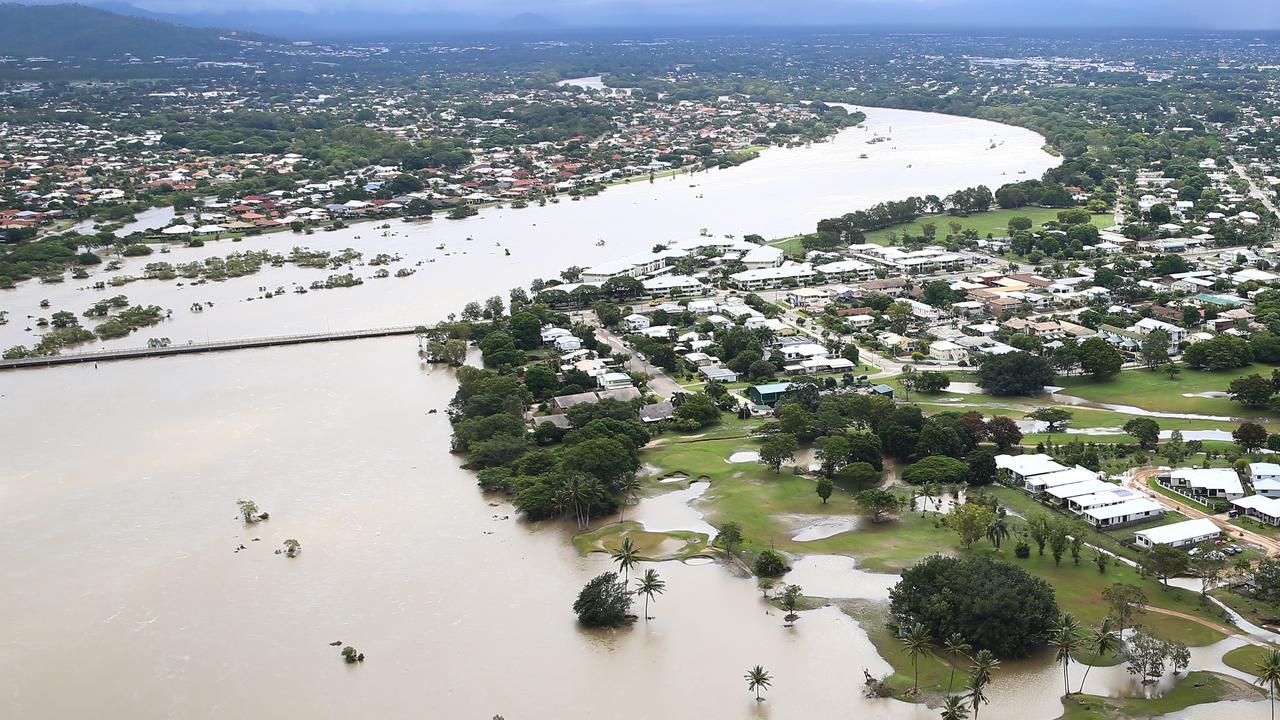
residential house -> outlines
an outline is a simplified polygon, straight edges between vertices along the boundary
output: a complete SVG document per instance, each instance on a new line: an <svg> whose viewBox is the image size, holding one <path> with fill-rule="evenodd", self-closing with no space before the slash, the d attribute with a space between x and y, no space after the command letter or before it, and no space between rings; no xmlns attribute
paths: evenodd
<svg viewBox="0 0 1280 720"><path fill-rule="evenodd" d="M1135 533L1135 542L1137 546L1148 549L1158 545L1168 545L1176 548L1193 546L1200 543L1217 539L1221 536L1221 531L1213 521L1206 518L1199 518L1142 530Z"/></svg>
<svg viewBox="0 0 1280 720"><path fill-rule="evenodd" d="M1244 489L1236 472L1230 468L1178 468L1156 475L1157 482L1185 493L1197 499L1208 500L1232 500L1244 497Z"/></svg>

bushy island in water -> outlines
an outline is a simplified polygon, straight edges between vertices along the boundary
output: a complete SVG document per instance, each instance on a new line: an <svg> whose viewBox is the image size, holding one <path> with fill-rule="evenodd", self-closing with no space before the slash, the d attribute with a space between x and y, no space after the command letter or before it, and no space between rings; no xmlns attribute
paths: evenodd
<svg viewBox="0 0 1280 720"><path fill-rule="evenodd" d="M485 491L504 494L527 520L573 522L579 532L573 543L582 552L608 552L618 569L596 576L582 588L571 608L585 627L621 627L640 619L662 592L661 579L641 572L644 563L703 555L720 559L736 572L752 572L791 626L806 610L830 602L857 619L893 672L883 677L866 676L868 694L956 707L976 718L1001 682L1001 662L1027 658L1061 678L1062 693L1076 717L1147 717L1191 704L1259 696L1244 683L1211 673L1187 673L1188 646L1209 646L1223 639L1224 614L1197 593L1165 585L1161 579L1177 572L1159 552L1144 554L1015 489L995 468L994 454L1021 451L1017 427L972 410L932 412L823 379L794 381L769 417L755 416L741 405L742 384L701 383L669 343L629 335L626 339L684 388L667 401L654 395L642 374L607 391L574 358L598 355L620 374L626 358L597 336L634 309L624 298L595 300L596 325L589 325L520 293L509 315L502 298L470 305L459 319L422 332L422 358L457 366L458 389L449 407L454 449ZM886 601L809 597L796 584L774 584L799 558L812 553L849 556L868 572L902 574ZM707 488L695 502L718 533L652 533L625 518L629 504L701 481ZM1141 688L1175 673L1176 687L1158 699L1100 698L1084 693L1090 669L1113 674L1121 664ZM760 351L761 339L739 330L714 332L708 353ZM542 332L563 327L587 353L568 357L544 343ZM698 319L669 314L679 332L698 330ZM468 345L479 349L484 367L462 366ZM805 533L826 521L842 527L834 533ZM884 480L889 460L896 464L896 480Z"/></svg>

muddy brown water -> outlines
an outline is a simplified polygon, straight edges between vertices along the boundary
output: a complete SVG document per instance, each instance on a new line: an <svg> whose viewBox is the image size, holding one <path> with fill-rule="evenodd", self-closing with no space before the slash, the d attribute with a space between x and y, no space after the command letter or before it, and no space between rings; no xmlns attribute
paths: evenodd
<svg viewBox="0 0 1280 720"><path fill-rule="evenodd" d="M934 718L936 711L887 700L864 700L856 679L864 667L876 675L889 671L856 622L832 608L809 612L790 630L762 599L754 584L717 565L658 564L669 588L650 609L656 619L618 632L583 631L569 609L580 585L609 566L605 556L578 557L564 524L518 522L507 503L485 497L447 451L449 427L442 410L455 390L451 371L420 366L412 339L389 339L81 366L0 375L0 395L7 418L26 417L0 439L3 451L0 598L6 633L0 648L0 716L53 718L114 717L433 717L582 718L837 717ZM1059 670L1040 660L1009 664L983 718L1057 717ZM757 662L772 670L776 685L760 707L747 691L741 675ZM1121 693L1132 685L1121 669L1091 672L1090 690ZM254 498L272 519L248 528L236 519L235 499ZM330 641L354 644L369 657L361 666L346 666ZM303 554L291 560L273 552L286 537L300 540Z"/></svg>

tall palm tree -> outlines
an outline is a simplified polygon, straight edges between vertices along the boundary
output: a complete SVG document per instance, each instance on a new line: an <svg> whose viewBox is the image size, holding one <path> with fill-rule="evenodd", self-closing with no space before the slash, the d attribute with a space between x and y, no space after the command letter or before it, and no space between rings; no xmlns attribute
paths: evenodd
<svg viewBox="0 0 1280 720"><path fill-rule="evenodd" d="M1093 651L1095 659L1099 659L1107 655L1112 655L1120 649L1122 641L1120 634L1113 629L1113 622L1111 616L1106 616L1100 626L1092 631L1091 635L1087 641L1087 646ZM1091 665L1087 665L1078 693L1083 693L1084 688Z"/></svg>
<svg viewBox="0 0 1280 720"><path fill-rule="evenodd" d="M956 667L955 662L962 657L967 657L972 650L972 645L966 641L960 633L953 633L945 639L942 649L949 658L951 669L948 687L948 694L952 691Z"/></svg>
<svg viewBox="0 0 1280 720"><path fill-rule="evenodd" d="M649 603L653 596L662 594L665 590L665 581L661 580L656 570L650 568L646 570L644 576L638 580L637 593L645 597L645 604L644 609L646 622L650 618L648 615L648 609Z"/></svg>
<svg viewBox="0 0 1280 720"><path fill-rule="evenodd" d="M611 556L614 561L618 564L619 570L624 572L624 584L629 582L629 570L640 562L640 557L639 552L629 537L625 537L622 542L621 546L616 550L612 551Z"/></svg>
<svg viewBox="0 0 1280 720"><path fill-rule="evenodd" d="M920 623L915 623L909 630L907 634L902 640L904 646L913 663L913 690L918 692L918 662L920 655L929 655L933 648L932 639L924 626Z"/></svg>
<svg viewBox="0 0 1280 720"><path fill-rule="evenodd" d="M1068 612L1063 614L1058 626L1052 633L1050 639L1050 645L1056 649L1055 659L1063 664L1064 680L1064 693L1069 696L1069 668L1073 653L1080 645L1079 626L1072 613Z"/></svg>
<svg viewBox="0 0 1280 720"><path fill-rule="evenodd" d="M747 681L749 690L754 692L758 703L763 700L760 694L760 690L769 688L772 680L771 675L761 665L756 665L746 673L745 678Z"/></svg>
<svg viewBox="0 0 1280 720"><path fill-rule="evenodd" d="M1256 678L1255 683L1267 690L1271 705L1271 719L1275 719L1274 704L1277 693L1280 689L1280 650L1272 649L1266 653L1256 666L1255 671Z"/></svg>
<svg viewBox="0 0 1280 720"><path fill-rule="evenodd" d="M986 531L986 536L998 552L1000 550L1002 542L1010 537L1011 533L1007 522L1003 513L996 515L987 526Z"/></svg>
<svg viewBox="0 0 1280 720"><path fill-rule="evenodd" d="M990 702L984 690L991 681L993 672L999 668L1000 662L988 649L979 650L974 658L971 667L969 681L970 692L969 696L974 720L977 720L981 705Z"/></svg>
<svg viewBox="0 0 1280 720"><path fill-rule="evenodd" d="M949 695L946 698L941 716L941 720L966 720L969 716L968 708L965 706L963 697L956 695Z"/></svg>
<svg viewBox="0 0 1280 720"><path fill-rule="evenodd" d="M638 492L641 486L641 482L639 478L634 475L628 475L620 480L618 484L618 489L622 496L623 501L620 506L620 522L624 521L625 517L625 508L627 504L636 502Z"/></svg>

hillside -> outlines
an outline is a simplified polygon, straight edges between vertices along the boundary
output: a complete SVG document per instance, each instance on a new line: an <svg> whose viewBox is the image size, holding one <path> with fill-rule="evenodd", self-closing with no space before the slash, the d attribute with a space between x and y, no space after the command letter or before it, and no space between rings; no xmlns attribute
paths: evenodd
<svg viewBox="0 0 1280 720"><path fill-rule="evenodd" d="M78 4L36 5L0 3L0 54L19 58L32 56L106 58L131 53L143 58L159 55L207 57L233 55L240 51L240 43L226 38L271 42L267 37L216 29L188 27L139 17L122 15Z"/></svg>

